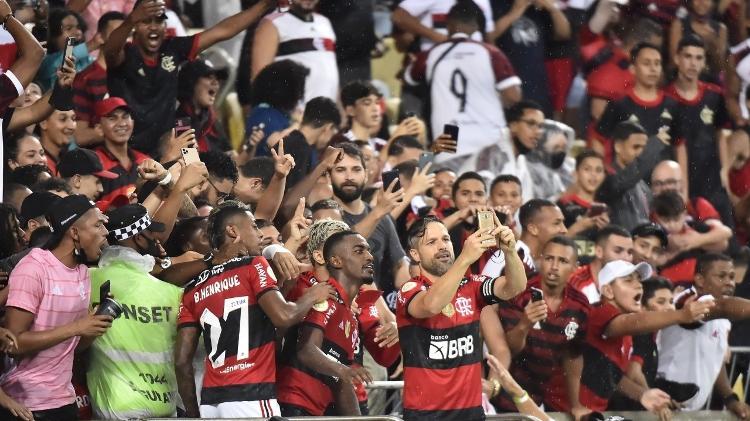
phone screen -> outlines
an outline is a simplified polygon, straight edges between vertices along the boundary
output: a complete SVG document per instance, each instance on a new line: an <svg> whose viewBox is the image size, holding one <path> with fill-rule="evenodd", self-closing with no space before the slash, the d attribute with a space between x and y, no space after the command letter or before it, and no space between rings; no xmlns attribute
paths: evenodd
<svg viewBox="0 0 750 421"><path fill-rule="evenodd" d="M188 130L192 128L192 121L190 117L182 117L175 120L175 136L179 136Z"/></svg>
<svg viewBox="0 0 750 421"><path fill-rule="evenodd" d="M72 37L68 37L66 40L65 49L63 59L60 66L61 70L64 67L65 63L65 59L73 56L73 50L76 39Z"/></svg>
<svg viewBox="0 0 750 421"><path fill-rule="evenodd" d="M543 300L543 291L540 289L534 287L530 287L531 297L532 297L532 301L539 301Z"/></svg>

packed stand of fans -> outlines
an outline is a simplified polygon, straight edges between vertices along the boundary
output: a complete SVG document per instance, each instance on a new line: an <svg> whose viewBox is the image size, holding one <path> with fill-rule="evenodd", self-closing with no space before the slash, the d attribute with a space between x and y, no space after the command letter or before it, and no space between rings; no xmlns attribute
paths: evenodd
<svg viewBox="0 0 750 421"><path fill-rule="evenodd" d="M725 364L730 345L749 345L750 285L743 282L750 257L750 10L744 0L417 0L358 2L335 0L242 0L241 11L209 26L198 9L209 0L0 0L0 120L2 124L0 231L0 353L0 420L126 419L156 417L221 418L380 414L399 411L405 420L481 420L489 413L518 412L548 420L545 411L570 413L575 419L602 419L605 411L649 411L666 421L677 411L724 408L741 419L750 419L750 407L735 392ZM404 380L398 408L386 406L386 393L365 387L374 380ZM372 67L386 55L403 62L386 81L374 79ZM237 63L216 44L244 35Z"/></svg>

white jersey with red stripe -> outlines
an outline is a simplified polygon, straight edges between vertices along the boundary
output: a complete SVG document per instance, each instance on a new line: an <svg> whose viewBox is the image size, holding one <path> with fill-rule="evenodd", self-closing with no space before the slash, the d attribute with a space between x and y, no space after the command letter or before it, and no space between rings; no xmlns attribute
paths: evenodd
<svg viewBox="0 0 750 421"><path fill-rule="evenodd" d="M319 96L324 96L336 101L338 96L339 76L335 51L336 36L329 20L322 15L313 12L311 21L306 21L289 12L271 14L268 18L276 28L279 38L279 43L275 61L289 59L307 67L310 72L306 80L305 89L305 102Z"/></svg>
<svg viewBox="0 0 750 421"><path fill-rule="evenodd" d="M437 135L443 132L443 125L452 124L460 126L457 154L441 154L436 157L438 162L473 153L484 147L497 143L501 138L501 129L506 126L502 103L498 92L514 86L520 86L521 82L507 58L499 49L489 44L470 40L466 34L457 33L448 41L438 44L430 50L419 54L416 61L410 65L405 74L405 80L410 84L417 84L423 81L431 86L431 108L430 114L432 133Z"/></svg>
<svg viewBox="0 0 750 421"><path fill-rule="evenodd" d="M447 15L450 9L456 4L456 0L404 0L397 5L419 20L422 25L432 29L439 33L447 35L448 33L446 25ZM482 11L486 20L485 32L491 32L494 28L494 23L491 6L489 0L473 0ZM429 50L435 44L430 40L423 36L420 47L422 51ZM472 39L478 40L482 40L482 35L477 32L477 37L472 34Z"/></svg>

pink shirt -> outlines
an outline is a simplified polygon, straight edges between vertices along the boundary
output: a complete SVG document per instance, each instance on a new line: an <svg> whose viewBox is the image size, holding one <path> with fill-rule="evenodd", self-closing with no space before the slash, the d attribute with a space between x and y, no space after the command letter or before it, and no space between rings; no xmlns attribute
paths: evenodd
<svg viewBox="0 0 750 421"><path fill-rule="evenodd" d="M87 315L91 286L87 267L81 264L72 270L60 262L50 251L35 248L25 257L19 263L9 276L9 293L7 305L30 312L36 315L29 331L43 331L66 325ZM58 408L73 403L76 397L74 389L71 383L74 352L80 337L74 337L32 356L21 359L16 370L10 373L2 382L2 389L10 396L33 411Z"/></svg>
<svg viewBox="0 0 750 421"><path fill-rule="evenodd" d="M81 15L87 24L88 28L85 34L85 39L90 40L97 32L97 26L99 18L106 13L112 11L123 12L126 16L131 12L136 1L137 0L92 0ZM68 4L69 0L66 1Z"/></svg>

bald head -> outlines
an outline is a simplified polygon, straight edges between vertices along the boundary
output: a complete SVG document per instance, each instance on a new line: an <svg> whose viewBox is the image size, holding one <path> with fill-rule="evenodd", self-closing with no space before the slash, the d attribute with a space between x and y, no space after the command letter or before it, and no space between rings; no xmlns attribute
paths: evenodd
<svg viewBox="0 0 750 421"><path fill-rule="evenodd" d="M657 164L654 169L651 176L651 186L654 196L658 195L669 190L675 190L681 193L683 188L683 180L681 167L676 161L666 160Z"/></svg>

